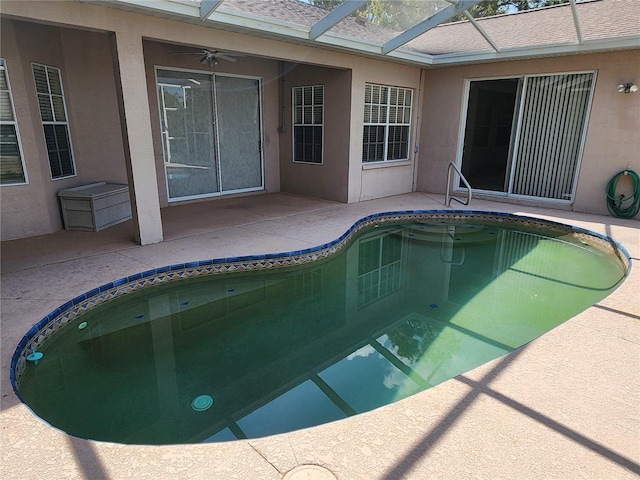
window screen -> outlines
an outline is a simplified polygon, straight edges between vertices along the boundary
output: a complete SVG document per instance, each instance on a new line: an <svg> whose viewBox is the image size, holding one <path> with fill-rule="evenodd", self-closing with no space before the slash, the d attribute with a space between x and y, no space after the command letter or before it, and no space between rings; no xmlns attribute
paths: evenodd
<svg viewBox="0 0 640 480"><path fill-rule="evenodd" d="M323 129L323 86L313 86L295 87L292 89L293 99L293 126L294 162L318 163L322 163Z"/></svg>
<svg viewBox="0 0 640 480"><path fill-rule="evenodd" d="M409 136L411 121L412 90L405 88L366 84L365 93L363 144L363 154L362 159L365 163L408 159L409 149Z"/></svg>
<svg viewBox="0 0 640 480"><path fill-rule="evenodd" d="M3 185L18 184L22 184L26 183L26 177L18 131L18 127L15 117L13 102L4 59L0 59L0 183Z"/></svg>
<svg viewBox="0 0 640 480"><path fill-rule="evenodd" d="M52 178L57 179L75 175L75 171L64 97L60 72L58 68L36 64L32 64L34 78L38 100Z"/></svg>

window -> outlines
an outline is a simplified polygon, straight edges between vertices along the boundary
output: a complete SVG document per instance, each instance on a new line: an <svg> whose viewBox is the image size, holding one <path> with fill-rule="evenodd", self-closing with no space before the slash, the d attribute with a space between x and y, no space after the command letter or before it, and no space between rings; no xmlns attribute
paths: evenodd
<svg viewBox="0 0 640 480"><path fill-rule="evenodd" d="M36 64L32 64L34 77L48 155L52 178L57 179L75 175L75 171L64 97L60 72L58 68Z"/></svg>
<svg viewBox="0 0 640 480"><path fill-rule="evenodd" d="M322 163L323 124L323 86L313 86L295 87L292 89L293 99L292 106L293 104L294 161L299 162L314 163L318 164Z"/></svg>
<svg viewBox="0 0 640 480"><path fill-rule="evenodd" d="M366 84L365 91L363 150L363 162L376 162L398 160L407 160L409 152L409 135L411 120L412 90L403 88Z"/></svg>
<svg viewBox="0 0 640 480"><path fill-rule="evenodd" d="M4 59L0 59L0 184L4 185L19 184L27 183L25 171L22 156L17 123L15 120L15 115L10 87Z"/></svg>

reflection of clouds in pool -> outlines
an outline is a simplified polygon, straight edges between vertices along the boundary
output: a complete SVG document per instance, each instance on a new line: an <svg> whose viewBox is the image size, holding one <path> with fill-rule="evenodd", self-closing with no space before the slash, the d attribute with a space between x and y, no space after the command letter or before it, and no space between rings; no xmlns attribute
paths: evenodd
<svg viewBox="0 0 640 480"><path fill-rule="evenodd" d="M365 357L365 358L372 354L376 353L376 351L372 346L368 344L354 352L348 356L347 355L347 360L353 360L354 358L361 357Z"/></svg>
<svg viewBox="0 0 640 480"><path fill-rule="evenodd" d="M389 367L385 375L383 383L385 387L391 390L402 386L407 382L408 378L403 372L389 364ZM412 388L415 388L415 385L412 385Z"/></svg>

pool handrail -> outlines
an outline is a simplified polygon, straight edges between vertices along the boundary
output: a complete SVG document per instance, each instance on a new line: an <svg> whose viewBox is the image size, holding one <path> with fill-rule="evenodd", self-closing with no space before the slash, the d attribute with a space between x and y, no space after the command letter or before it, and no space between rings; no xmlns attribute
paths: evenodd
<svg viewBox="0 0 640 480"><path fill-rule="evenodd" d="M454 162L450 162L448 166L447 175L447 182L445 200L445 206L450 207L451 200L455 200L459 203L465 205L469 205L472 197L472 190L470 185L467 180L458 167ZM467 201L465 202L461 200L454 196L450 195L451 181L451 174L452 168L458 174L465 186L467 190Z"/></svg>

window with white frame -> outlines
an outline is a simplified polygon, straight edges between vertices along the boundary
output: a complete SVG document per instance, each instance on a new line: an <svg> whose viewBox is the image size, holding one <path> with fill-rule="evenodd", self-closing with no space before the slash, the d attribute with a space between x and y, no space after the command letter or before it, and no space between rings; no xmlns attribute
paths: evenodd
<svg viewBox="0 0 640 480"><path fill-rule="evenodd" d="M297 162L314 163L318 164L322 163L323 129L323 103L324 89L322 85L313 86L293 87L292 92L294 151L293 161Z"/></svg>
<svg viewBox="0 0 640 480"><path fill-rule="evenodd" d="M58 179L75 175L75 170L63 89L60 71L59 68L32 63L32 67L48 155L52 179Z"/></svg>
<svg viewBox="0 0 640 480"><path fill-rule="evenodd" d="M0 59L0 185L6 185L25 184L27 181L21 148L17 123L15 119L15 113L13 105L13 101L4 59Z"/></svg>
<svg viewBox="0 0 640 480"><path fill-rule="evenodd" d="M366 163L399 160L407 160L409 156L409 141L411 121L412 90L405 88L370 84L365 84L365 93L363 151L362 161Z"/></svg>

